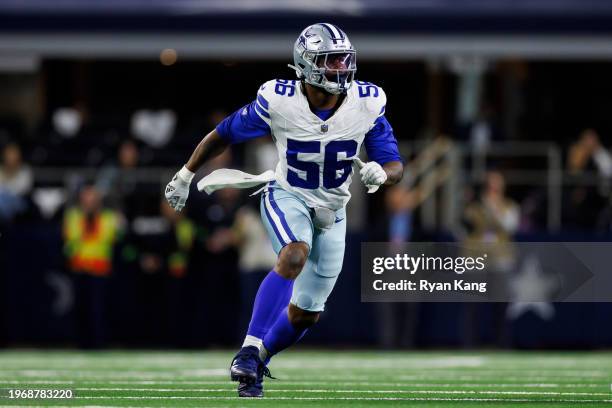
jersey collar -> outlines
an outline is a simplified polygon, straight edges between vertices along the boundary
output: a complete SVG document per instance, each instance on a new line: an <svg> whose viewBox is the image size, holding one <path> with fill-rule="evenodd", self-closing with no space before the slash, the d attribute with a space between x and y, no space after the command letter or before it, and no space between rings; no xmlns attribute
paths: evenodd
<svg viewBox="0 0 612 408"><path fill-rule="evenodd" d="M318 123L326 124L334 120L334 119L345 107L349 103L347 103L351 95L350 88L343 99L343 100L335 111L327 120L323 120L320 118L311 110L309 100L308 102L307 96L303 90L303 84L300 83L298 87L297 85L298 90L297 94L299 95L300 101L303 108L307 113L307 115Z"/></svg>

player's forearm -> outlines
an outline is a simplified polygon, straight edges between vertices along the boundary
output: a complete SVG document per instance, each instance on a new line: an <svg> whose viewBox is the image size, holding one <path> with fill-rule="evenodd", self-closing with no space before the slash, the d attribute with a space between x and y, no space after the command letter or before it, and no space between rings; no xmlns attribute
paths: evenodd
<svg viewBox="0 0 612 408"><path fill-rule="evenodd" d="M403 164L399 161L391 161L393 162L388 162L383 165L383 169L387 175L387 179L385 183L386 185L390 185L398 183L402 179L403 175L403 169L404 171Z"/></svg>
<svg viewBox="0 0 612 408"><path fill-rule="evenodd" d="M228 144L219 134L215 129L205 136L195 149L185 166L189 170L195 173L204 163L220 154L227 148Z"/></svg>

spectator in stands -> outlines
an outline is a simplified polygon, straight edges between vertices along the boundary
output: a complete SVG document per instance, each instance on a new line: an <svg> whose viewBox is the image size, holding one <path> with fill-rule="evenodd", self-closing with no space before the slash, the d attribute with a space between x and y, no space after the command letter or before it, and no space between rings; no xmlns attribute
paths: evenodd
<svg viewBox="0 0 612 408"><path fill-rule="evenodd" d="M241 190L228 188L219 190L209 197L199 193L199 200L192 202L188 210L204 233L198 235L197 246L193 253L195 271L192 282L197 291L193 296L197 296L193 310L195 314L193 321L201 327L215 327L219 330L209 331L205 340L198 338L200 330L193 333L193 338L200 346L203 341L218 344L227 344L238 340L239 327L235 324L239 319L239 305L234 298L226 296L230 293L239 293L239 260L234 233L232 229L237 211L242 205ZM197 208L197 212L192 210L195 203L202 208ZM215 310L224 310L222 314L216 313Z"/></svg>
<svg viewBox="0 0 612 408"><path fill-rule="evenodd" d="M579 174L591 169L596 170L601 177L608 178L612 177L612 156L608 150L601 144L598 133L592 129L586 129L581 132L578 140L570 146L568 157L568 171L572 174Z"/></svg>
<svg viewBox="0 0 612 408"><path fill-rule="evenodd" d="M121 231L121 217L117 212L103 207L100 193L94 186L85 186L80 192L78 205L67 209L64 216L63 232L64 236L64 247L69 269L74 275L76 290L76 310L79 341L80 346L87 348L99 348L104 346L107 338L108 282L112 272L114 246Z"/></svg>
<svg viewBox="0 0 612 408"><path fill-rule="evenodd" d="M125 215L128 220L132 220L139 212L143 205L140 194L138 193L139 181L134 171L138 167L140 159L140 151L136 142L128 139L122 142L118 148L116 161L106 166L100 173L96 182L96 186L106 198L109 205L114 208L119 210Z"/></svg>
<svg viewBox="0 0 612 408"><path fill-rule="evenodd" d="M411 239L413 231L412 213L416 202L416 192L409 190L403 183L386 188L385 195L385 213L383 219L375 224L380 226L379 230L375 232L371 240L383 242L390 242L394 253L400 253L404 251L402 245ZM379 324L378 336L379 345L384 348L413 347L415 343L418 323L419 303L392 303L377 303L378 320Z"/></svg>
<svg viewBox="0 0 612 408"><path fill-rule="evenodd" d="M505 179L500 171L487 171L484 188L480 196L467 205L464 214L464 219L468 228L468 232L463 243L463 256L480 256L483 252L488 254L487 272L505 274L512 272L516 262L514 247L512 243L513 236L518 229L520 222L520 209L515 201L505 195ZM465 347L471 347L478 343L483 308L488 307L470 303L465 303L464 308L464 343ZM492 309L496 346L506 346L509 338L505 312L507 305L503 303L492 303Z"/></svg>
<svg viewBox="0 0 612 408"><path fill-rule="evenodd" d="M196 232L195 226L191 220L182 212L177 212L169 206L166 200L162 199L160 204L163 217L167 220L170 234L167 239L170 241L165 247L167 254L167 259L166 263L169 276L176 278L181 278L185 276L188 267L190 254L193 246Z"/></svg>
<svg viewBox="0 0 612 408"><path fill-rule="evenodd" d="M505 193L505 180L503 175L498 171L489 171L486 175L486 179L484 189L480 197L466 206L464 217L469 227L468 240L475 242L492 243L509 242L512 236L518 229L520 218L519 206L512 199L507 197Z"/></svg>
<svg viewBox="0 0 612 408"><path fill-rule="evenodd" d="M160 201L159 212L154 216L140 217L126 238L129 258L124 260L130 263L127 270L132 271L136 284L134 298L137 303L134 308L137 319L132 325L136 328L140 343L149 346L160 346L159 339L163 338L168 345L180 345L186 325L184 302L185 280L188 270L196 233L196 227L184 212L178 213L172 209L165 200ZM173 337L180 340L175 341Z"/></svg>
<svg viewBox="0 0 612 408"><path fill-rule="evenodd" d="M242 321L241 330L245 330L250 318L252 304L260 284L270 270L274 268L276 261L276 256L260 218L259 212L249 205L245 205L237 211L232 229L234 242L238 249L239 253L241 315Z"/></svg>
<svg viewBox="0 0 612 408"><path fill-rule="evenodd" d="M18 145L14 143L11 143L4 147L2 158L2 166L0 169L0 186L1 186L13 194L19 196L24 196L30 193L33 185L33 178L32 171L27 164L24 164L22 158L21 150Z"/></svg>
<svg viewBox="0 0 612 408"><path fill-rule="evenodd" d="M166 301L167 313L166 326L168 334L168 340L174 345L182 345L184 341L185 328L188 324L184 298L185 292L185 278L190 269L193 248L198 230L195 225L184 212L177 213L174 209L169 206L166 200L162 198L160 205L162 214L168 222L170 232L165 235L165 251L169 283L166 289L167 296Z"/></svg>
<svg viewBox="0 0 612 408"><path fill-rule="evenodd" d="M18 145L14 143L9 143L4 148L2 154L2 165L0 168L0 221L12 219L16 214L25 210L27 206L26 197L30 194L33 184L33 176L32 171L27 165L23 163L21 151Z"/></svg>
<svg viewBox="0 0 612 408"><path fill-rule="evenodd" d="M596 172L600 180L599 188L593 188L579 183L565 191L566 195L565 200L563 220L566 226L585 228L593 228L597 223L601 223L601 217L607 218L606 204L610 196L610 183L612 179L612 154L602 145L598 133L592 129L585 129L581 133L577 141L570 146L567 159L567 168L570 176L577 180L582 177L588 177L590 172Z"/></svg>

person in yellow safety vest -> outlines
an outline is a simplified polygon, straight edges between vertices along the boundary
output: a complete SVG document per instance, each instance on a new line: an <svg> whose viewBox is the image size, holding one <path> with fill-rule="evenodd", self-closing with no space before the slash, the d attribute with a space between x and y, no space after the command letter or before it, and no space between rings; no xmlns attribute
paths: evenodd
<svg viewBox="0 0 612 408"><path fill-rule="evenodd" d="M186 217L182 213L178 213L171 208L164 199L160 205L162 214L170 224L174 238L176 242L175 247L168 255L167 265L169 275L175 278L183 278L186 273L189 261L189 255L194 243L196 233L196 229L192 221Z"/></svg>
<svg viewBox="0 0 612 408"><path fill-rule="evenodd" d="M70 208L65 212L64 225L65 253L67 257L70 270L95 276L110 276L112 267L113 248L120 230L120 216L113 210L102 208L100 193L92 186L87 186L81 192L79 198L79 206Z"/></svg>
<svg viewBox="0 0 612 408"><path fill-rule="evenodd" d="M78 206L67 209L64 215L64 228L65 252L68 263L68 268L72 271L75 288L75 308L76 326L79 345L83 348L101 348L105 346L108 335L108 324L107 319L109 299L108 284L112 270L114 245L121 230L121 216L116 212L102 207L100 191L92 186L85 186L80 193Z"/></svg>

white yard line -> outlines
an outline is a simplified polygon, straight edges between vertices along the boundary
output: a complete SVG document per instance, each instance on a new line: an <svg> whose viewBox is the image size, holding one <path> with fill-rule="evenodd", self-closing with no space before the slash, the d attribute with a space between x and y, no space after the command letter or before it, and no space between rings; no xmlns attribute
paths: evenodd
<svg viewBox="0 0 612 408"><path fill-rule="evenodd" d="M33 378L29 381L41 381L45 378L55 378L51 381L72 381L76 375L83 380L93 381L97 380L102 381L114 380L157 381L161 383L180 381L204 381L214 379L222 380L228 377L227 369L214 369L207 375L184 376L179 373L170 371L160 372L155 375L147 374L140 372L111 371L103 373L81 372L70 371L62 372L48 371L0 373L0 383L13 380L17 377L24 381L28 378ZM573 382L584 380L607 382L610 377L610 374L604 375L552 375L534 374L530 372L520 376L507 376L498 372L498 377L501 376L505 381L528 382L534 383L547 382L563 382L569 380ZM394 380L407 381L445 381L450 382L454 381L471 382L486 381L491 379L491 373L480 375L455 375L439 373L439 374L418 375L404 374L393 376ZM322 381L342 379L349 382L356 381L370 382L377 373L359 375L335 375L317 374L316 378ZM278 377L285 381L308 381L312 379L313 375L294 375L290 373L279 373L273 370ZM184 380L176 380L177 377L184 377ZM384 378L392 376L383 374ZM387 382L390 378L382 380Z"/></svg>
<svg viewBox="0 0 612 408"><path fill-rule="evenodd" d="M535 401L533 399L513 398L474 398L468 397L460 398L416 397L266 397L262 400L295 400L314 401L337 400L360 401L461 401L502 402L577 402L581 403L592 402L612 402L612 399L539 399ZM103 396L89 396L87 397L76 397L75 400L88 399L107 399L111 400L116 399L153 400L237 400L243 401L256 400L262 401L259 399L246 399L238 397L212 396L117 396L113 397Z"/></svg>
<svg viewBox="0 0 612 408"><path fill-rule="evenodd" d="M585 392L569 392L525 391L489 391L467 390L462 391L458 390L346 390L324 389L273 389L266 389L267 392L289 393L293 392L300 393L333 393L376 394L443 394L466 395L488 394L493 395L520 395L577 396L610 396L610 392L601 393ZM148 391L157 392L235 392L235 388L167 388L163 389L139 388L108 388L75 388L74 391L127 391L144 392Z"/></svg>
<svg viewBox="0 0 612 408"><path fill-rule="evenodd" d="M136 406L118 405L85 405L80 408L155 408L155 405L140 405ZM23 408L40 408L40 405L0 405L0 408L16 407ZM75 405L50 405L54 408L75 408Z"/></svg>
<svg viewBox="0 0 612 408"><path fill-rule="evenodd" d="M448 388L456 387L463 388L470 388L479 387L492 388L496 387L505 388L601 388L609 389L610 383L509 383L424 383L372 381L344 381L342 382L334 382L333 386L385 386L411 388L439 387ZM152 380L112 380L103 382L104 384L121 385L223 385L231 384L229 380L217 381L177 380L164 380L160 381ZM89 380L0 380L0 384L100 384L102 381ZM329 385L329 382L323 381L285 381L281 380L281 383L289 386L296 385ZM150 390L154 390L154 388L146 388Z"/></svg>
<svg viewBox="0 0 612 408"><path fill-rule="evenodd" d="M12 376L35 377L79 376L88 376L94 378L104 378L109 376L122 377L130 377L145 378L149 377L156 378L183 376L196 378L209 376L213 377L220 376L226 376L229 372L228 368L212 368L210 369L184 370L161 370L157 371L127 370L65 370L43 369L33 369L5 370L0 370L0 377Z"/></svg>
<svg viewBox="0 0 612 408"><path fill-rule="evenodd" d="M351 358L349 359L337 358L330 360L326 358L319 358L304 360L279 360L274 363L274 367L280 369L339 369L344 370L348 368L367 369L409 369L413 368L424 369L432 369L441 368L445 369L482 367L486 363L487 359L482 357L466 356L458 356L423 358L387 358L389 357L377 358L372 356L365 358Z"/></svg>
<svg viewBox="0 0 612 408"><path fill-rule="evenodd" d="M532 369L522 367L506 368L502 367L492 368L473 368L467 363L460 369L452 369L444 366L440 363L439 367L426 366L420 367L410 365L381 363L382 364L341 364L336 362L327 365L318 363L302 364L295 362L277 363L271 364L271 369L293 372L297 370L311 369L315 370L322 369L329 372L344 371L351 369L359 370L359 375L366 375L371 372L377 372L391 369L404 371L408 376L427 368L437 375L453 376L465 372L464 368L469 367L469 374L476 376L486 376L492 373L515 375L525 373L532 375L555 376L581 376L596 377L609 375L609 370L590 370L578 369L572 370L556 367ZM177 368L171 365L154 370L148 370L144 369L136 370L114 366L99 368L92 367L68 368L61 369L57 368L42 368L34 366L9 368L0 361L0 376L6 376L18 374L36 376L47 374L52 375L73 374L106 375L110 373L123 373L131 375L153 376L168 375L200 376L224 374L229 370L224 366L204 368Z"/></svg>

